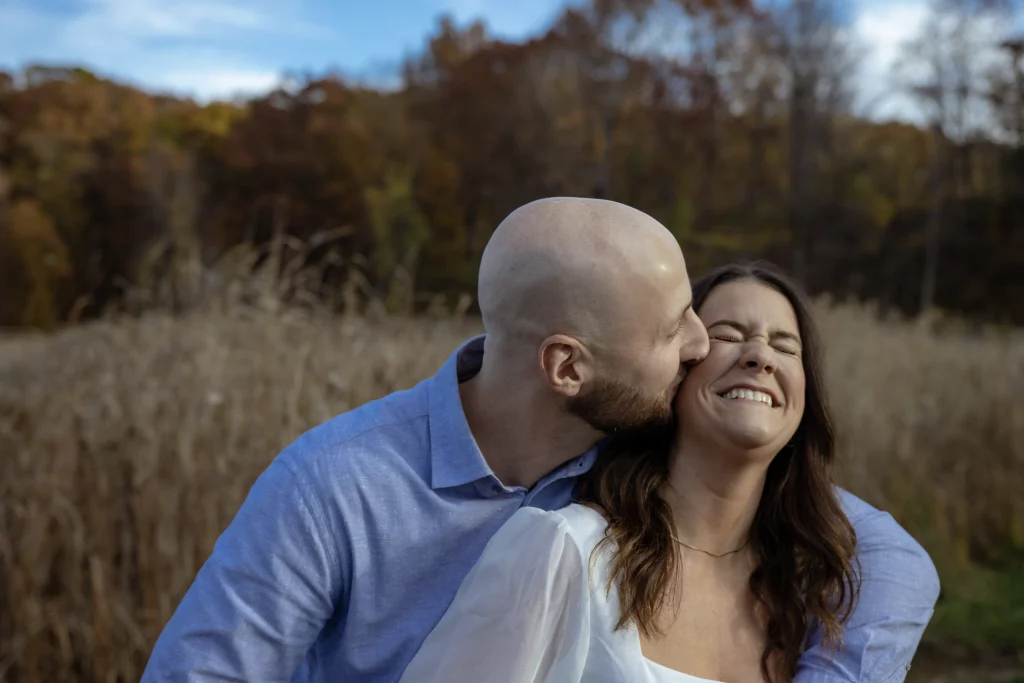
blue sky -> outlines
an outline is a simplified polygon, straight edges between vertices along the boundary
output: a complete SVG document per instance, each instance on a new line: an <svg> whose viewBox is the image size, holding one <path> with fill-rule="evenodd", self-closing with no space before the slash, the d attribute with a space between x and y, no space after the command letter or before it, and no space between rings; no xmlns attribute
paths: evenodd
<svg viewBox="0 0 1024 683"><path fill-rule="evenodd" d="M81 64L108 75L151 87L189 93L203 98L268 88L284 70L321 72L333 68L373 76L398 63L404 53L421 48L442 13L449 13L461 21L477 17L485 18L496 33L517 38L542 30L558 9L554 0L23 0L0 0L0 67L11 68L34 62Z"/></svg>
<svg viewBox="0 0 1024 683"><path fill-rule="evenodd" d="M406 54L421 48L441 13L449 13L462 22L482 17L494 33L515 39L541 31L559 9L556 0L0 0L0 68L16 68L32 62L82 65L106 75L153 89L187 94L202 99L263 91L273 86L285 70L321 72L336 68L361 77L380 78ZM848 0L855 5L852 29L871 52L862 62L859 77L865 92L880 95L887 90L889 69L902 41L915 33L925 14L926 0ZM882 103L879 112L914 118L903 104Z"/></svg>

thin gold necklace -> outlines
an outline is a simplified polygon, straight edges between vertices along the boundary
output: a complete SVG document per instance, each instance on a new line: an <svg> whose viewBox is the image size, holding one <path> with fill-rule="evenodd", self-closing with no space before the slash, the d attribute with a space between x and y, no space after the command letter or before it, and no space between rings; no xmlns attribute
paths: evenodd
<svg viewBox="0 0 1024 683"><path fill-rule="evenodd" d="M681 541L673 535L669 534L673 541L686 548L700 552L714 558L720 558L737 553L744 549L749 544L749 538L739 547L737 549L720 554L715 554L687 544Z"/></svg>

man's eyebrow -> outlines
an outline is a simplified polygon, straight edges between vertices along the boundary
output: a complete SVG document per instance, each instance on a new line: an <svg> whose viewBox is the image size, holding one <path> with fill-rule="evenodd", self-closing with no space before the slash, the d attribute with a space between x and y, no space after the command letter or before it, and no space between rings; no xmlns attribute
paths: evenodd
<svg viewBox="0 0 1024 683"><path fill-rule="evenodd" d="M727 326L732 327L745 334L749 331L748 327L736 321L727 319L721 319L706 326L709 330L717 326ZM799 335L788 331L776 329L771 331L770 338L777 338L788 339L801 344L803 343Z"/></svg>

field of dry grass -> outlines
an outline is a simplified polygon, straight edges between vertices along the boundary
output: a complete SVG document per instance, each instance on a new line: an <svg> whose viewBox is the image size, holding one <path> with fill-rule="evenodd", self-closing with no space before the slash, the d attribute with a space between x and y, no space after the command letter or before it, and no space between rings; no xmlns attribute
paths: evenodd
<svg viewBox="0 0 1024 683"><path fill-rule="evenodd" d="M0 649L0 681L137 681L153 641L252 483L279 450L306 429L334 415L431 375L459 341L479 330L476 320L452 318L398 319L332 318L310 313L239 309L228 313L196 312L177 318L161 315L81 325L47 338L0 339ZM978 564L1000 565L1024 547L1024 412L1018 403L1024 390L1024 338L1020 333L949 330L935 334L908 322L879 322L866 308L820 305L820 321L829 349L829 377L845 455L844 484L869 501L890 511L930 549L945 579Z"/></svg>

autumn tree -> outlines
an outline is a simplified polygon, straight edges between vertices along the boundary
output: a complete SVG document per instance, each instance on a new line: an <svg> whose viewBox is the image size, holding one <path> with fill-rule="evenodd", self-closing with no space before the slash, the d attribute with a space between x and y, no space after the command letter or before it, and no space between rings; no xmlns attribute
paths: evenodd
<svg viewBox="0 0 1024 683"><path fill-rule="evenodd" d="M3 262L0 323L46 327L100 313L110 304L138 311L152 305L184 312L210 298L224 284L270 278L270 287L330 301L375 300L393 311L415 311L474 292L479 255L494 228L513 208L551 195L602 196L637 206L665 224L680 239L694 273L736 259L769 258L789 267L813 291L876 301L909 314L939 306L989 319L1024 319L1013 275L1024 269L1021 142L1024 52L1013 36L989 36L1007 7L993 0L935 0L927 34L908 53L899 81L926 114L929 126L872 120L852 110L860 52L850 43L848 8L837 0L592 0L567 6L545 29L522 41L497 40L480 21L463 25L443 16L419 52L402 62L400 83L378 88L338 73L296 74L268 93L244 101L205 103L142 91L72 67L32 67L0 78L0 256Z"/></svg>

